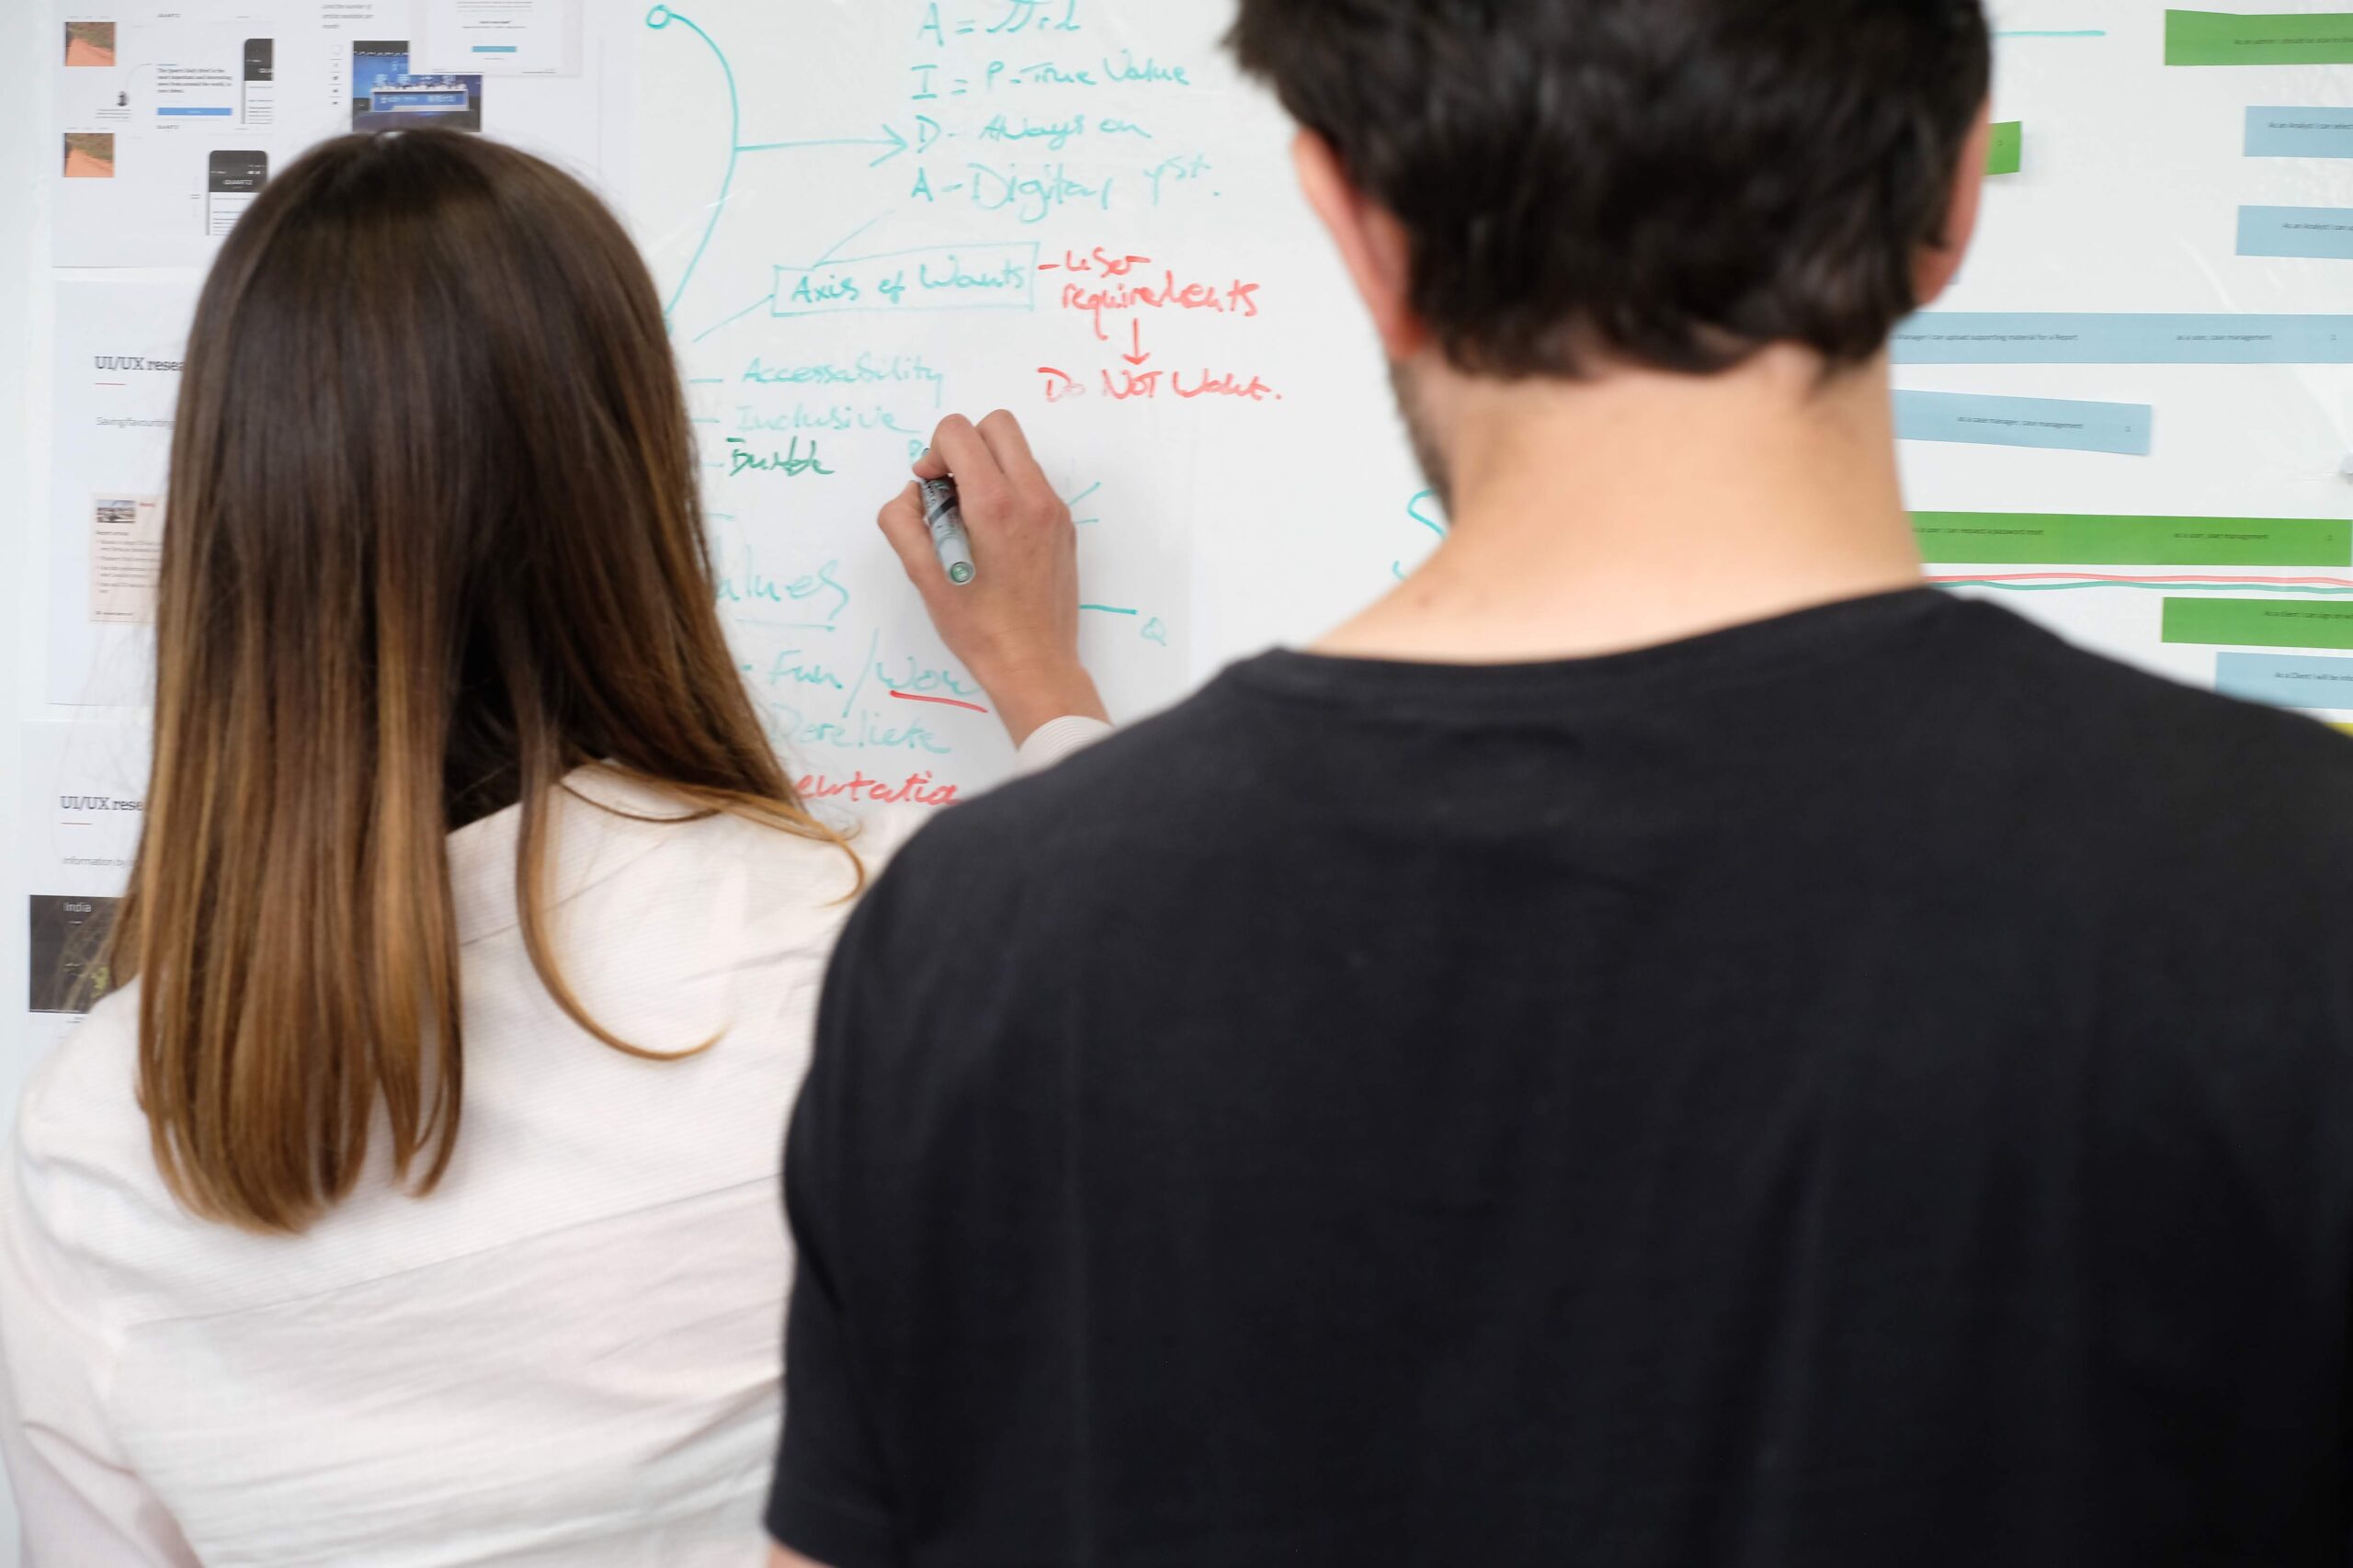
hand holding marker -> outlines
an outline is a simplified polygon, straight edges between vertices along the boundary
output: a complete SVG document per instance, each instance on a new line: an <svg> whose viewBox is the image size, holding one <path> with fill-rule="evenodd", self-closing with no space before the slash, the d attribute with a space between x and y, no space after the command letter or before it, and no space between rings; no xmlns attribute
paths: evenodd
<svg viewBox="0 0 2353 1568"><path fill-rule="evenodd" d="M971 551L969 534L962 518L955 484L951 479L925 480L920 483L926 526L940 566L951 584L960 586L970 584L977 574Z"/></svg>
<svg viewBox="0 0 2353 1568"><path fill-rule="evenodd" d="M942 421L915 469L915 480L881 511L878 521L947 648L984 689L1017 744L1041 724L1065 714L1104 718L1102 701L1078 656L1079 603L1076 535L1069 512L1031 453L1020 424L1002 410L975 424L958 415Z"/></svg>

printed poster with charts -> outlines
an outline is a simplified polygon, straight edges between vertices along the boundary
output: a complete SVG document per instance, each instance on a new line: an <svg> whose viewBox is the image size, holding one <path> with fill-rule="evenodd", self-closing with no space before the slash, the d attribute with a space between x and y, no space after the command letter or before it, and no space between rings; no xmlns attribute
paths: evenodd
<svg viewBox="0 0 2353 1568"><path fill-rule="evenodd" d="M1997 6L1996 137L1978 245L1950 297L1904 328L1895 343L1898 427L1922 546L1938 580L2036 616L2079 642L2189 683L2337 720L2353 717L2353 15L2308 7L2253 14L2017 0Z"/></svg>
<svg viewBox="0 0 2353 1568"><path fill-rule="evenodd" d="M55 73L57 128L56 257L68 265L180 264L200 260L258 192L285 138L280 118L278 6L272 5L87 6L66 6Z"/></svg>
<svg viewBox="0 0 2353 1568"><path fill-rule="evenodd" d="M605 123L599 111L601 50L590 39L574 0L66 0L54 39L53 260L64 267L202 267L264 184L317 140L342 132L438 125L494 134L531 149L593 180L601 173Z"/></svg>

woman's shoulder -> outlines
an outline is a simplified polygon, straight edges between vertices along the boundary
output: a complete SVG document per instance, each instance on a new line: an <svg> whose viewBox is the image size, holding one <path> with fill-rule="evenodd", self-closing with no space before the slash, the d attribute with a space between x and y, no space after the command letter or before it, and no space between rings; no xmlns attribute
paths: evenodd
<svg viewBox="0 0 2353 1568"><path fill-rule="evenodd" d="M138 1084L138 986L135 983L104 998L27 1076L6 1154L6 1188L16 1223L51 1240L60 1256L73 1255L104 1272L104 1259L127 1262L150 1253L159 1236L188 1223L156 1169Z"/></svg>
<svg viewBox="0 0 2353 1568"><path fill-rule="evenodd" d="M138 1100L138 983L134 982L101 999L27 1077L17 1107L14 1154L18 1163L74 1167L96 1163L111 1165L119 1155L133 1150L152 1165L144 1116Z"/></svg>
<svg viewBox="0 0 2353 1568"><path fill-rule="evenodd" d="M629 840L651 855L655 876L697 875L722 869L745 872L779 895L829 904L855 895L936 812L923 808L899 804L854 814L816 805L809 812L811 832L795 832L748 815L710 812L654 783L591 768L573 776L561 810L595 822L597 835L618 841L614 864L629 859Z"/></svg>
<svg viewBox="0 0 2353 1568"><path fill-rule="evenodd" d="M883 807L862 819L851 844L866 866L870 882L921 829L939 816L939 808L899 804Z"/></svg>
<svg viewBox="0 0 2353 1568"><path fill-rule="evenodd" d="M654 875L718 878L739 874L751 883L764 902L782 902L814 911L847 905L875 881L904 846L937 812L924 808L894 805L852 816L846 813L813 814L813 832L797 833L751 817L719 813L654 829L657 851L645 867Z"/></svg>

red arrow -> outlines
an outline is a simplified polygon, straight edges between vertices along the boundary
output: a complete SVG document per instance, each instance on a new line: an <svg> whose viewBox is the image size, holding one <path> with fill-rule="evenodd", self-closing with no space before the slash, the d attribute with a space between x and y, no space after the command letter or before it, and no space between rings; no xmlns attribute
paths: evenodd
<svg viewBox="0 0 2353 1568"><path fill-rule="evenodd" d="M1120 357L1131 366L1140 366L1150 358L1151 355L1141 347L1141 318L1131 318L1132 338L1135 352Z"/></svg>

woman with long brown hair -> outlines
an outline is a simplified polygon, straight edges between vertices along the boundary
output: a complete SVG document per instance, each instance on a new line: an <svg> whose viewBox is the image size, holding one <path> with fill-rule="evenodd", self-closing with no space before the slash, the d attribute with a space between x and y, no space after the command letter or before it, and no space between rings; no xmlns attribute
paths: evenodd
<svg viewBox="0 0 2353 1568"><path fill-rule="evenodd" d="M736 1564L758 1560L788 1261L771 1189L787 1104L801 1074L822 964L850 902L904 826L850 838L804 808L765 740L718 622L689 425L654 285L622 230L589 192L546 165L485 140L428 131L327 142L274 181L229 236L200 298L175 429L161 588L152 779L144 835L110 954L119 989L30 1084L0 1183L0 1432L35 1562ZM938 454L962 483L983 581L949 595L906 496L883 512L885 533L1019 740L1054 712L1100 717L1077 655L1071 525L1006 415L942 426Z"/></svg>

